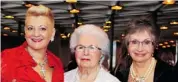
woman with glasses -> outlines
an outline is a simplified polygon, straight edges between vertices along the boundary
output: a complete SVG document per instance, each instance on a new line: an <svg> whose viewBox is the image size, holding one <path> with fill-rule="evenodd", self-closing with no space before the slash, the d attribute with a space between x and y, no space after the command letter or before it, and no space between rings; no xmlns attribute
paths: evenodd
<svg viewBox="0 0 178 82"><path fill-rule="evenodd" d="M70 40L70 47L71 51L75 54L76 61L78 66L77 68L65 73L64 80L66 82L119 82L119 81L116 77L112 76L109 72L104 69L101 64L102 63L105 56L108 55L109 55L109 40L107 34L99 27L94 25L88 24L87 25L83 25L77 28L73 33Z"/></svg>
<svg viewBox="0 0 178 82"><path fill-rule="evenodd" d="M138 18L140 19L136 19L131 22L130 23L129 27L126 33L126 35L124 39L120 49L121 49L118 55L118 63L116 69L116 76L123 82L176 82L172 79L172 66L168 65L167 63L163 62L160 60L155 58L154 56L156 55L154 52L155 46L156 48L157 38L156 33L152 26L146 18Z"/></svg>

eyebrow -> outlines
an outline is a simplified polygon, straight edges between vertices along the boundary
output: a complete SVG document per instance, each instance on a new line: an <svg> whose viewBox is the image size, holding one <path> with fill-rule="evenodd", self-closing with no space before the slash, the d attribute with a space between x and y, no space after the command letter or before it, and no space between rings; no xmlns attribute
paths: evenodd
<svg viewBox="0 0 178 82"><path fill-rule="evenodd" d="M44 25L40 25L39 27L43 27L48 28L48 27Z"/></svg>
<svg viewBox="0 0 178 82"><path fill-rule="evenodd" d="M37 27L41 27L48 28L48 27L44 25L41 25ZM35 27L32 25L27 25L24 27Z"/></svg>
<svg viewBox="0 0 178 82"><path fill-rule="evenodd" d="M34 27L31 25L27 25L24 27Z"/></svg>
<svg viewBox="0 0 178 82"><path fill-rule="evenodd" d="M75 45L78 46L84 46L81 44L77 44L79 45Z"/></svg>
<svg viewBox="0 0 178 82"><path fill-rule="evenodd" d="M142 41L147 40L153 40L151 38L147 38ZM133 40L139 40L137 39L132 39L131 37L130 41Z"/></svg>
<svg viewBox="0 0 178 82"><path fill-rule="evenodd" d="M76 46L84 46L87 47L85 45L79 44ZM87 45L90 46L95 46L93 45Z"/></svg>

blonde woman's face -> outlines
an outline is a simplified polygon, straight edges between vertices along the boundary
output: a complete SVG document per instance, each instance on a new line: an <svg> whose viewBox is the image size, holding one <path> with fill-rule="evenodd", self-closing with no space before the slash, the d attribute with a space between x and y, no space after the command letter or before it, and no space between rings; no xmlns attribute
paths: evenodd
<svg viewBox="0 0 178 82"><path fill-rule="evenodd" d="M131 35L130 36L129 44L128 46L128 50L129 54L133 60L133 61L138 62L143 62L148 60L153 57L152 56L152 55L154 51L153 41L149 33L145 31L140 32L136 33L135 33Z"/></svg>
<svg viewBox="0 0 178 82"><path fill-rule="evenodd" d="M52 23L49 19L50 18L48 18L44 16L31 16L26 18L25 31L25 37L27 42L29 46L30 47L34 49L40 49L47 48L47 46L52 36L53 30L54 29Z"/></svg>
<svg viewBox="0 0 178 82"><path fill-rule="evenodd" d="M98 41L93 36L89 35L81 35L79 38L77 47L75 49L75 55L77 63L79 67L90 68L95 67L99 65L99 61L101 57L101 51L99 47L98 46Z"/></svg>

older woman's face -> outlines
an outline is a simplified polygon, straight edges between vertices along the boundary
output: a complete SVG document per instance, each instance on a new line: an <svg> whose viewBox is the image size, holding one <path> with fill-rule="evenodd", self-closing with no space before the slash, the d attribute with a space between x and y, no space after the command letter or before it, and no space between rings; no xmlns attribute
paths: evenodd
<svg viewBox="0 0 178 82"><path fill-rule="evenodd" d="M101 51L98 46L98 42L96 38L90 35L84 35L86 34L82 35L79 37L77 48L76 46L75 51L75 55L77 63L79 67L85 67L89 68L91 67L95 67L99 65L99 61L101 56Z"/></svg>
<svg viewBox="0 0 178 82"><path fill-rule="evenodd" d="M144 31L143 31L141 32L135 33L130 36L130 38L128 48L129 55L132 57L133 61L139 62L143 62L149 60L151 58L154 51L153 41L149 33L148 35L148 32Z"/></svg>
<svg viewBox="0 0 178 82"><path fill-rule="evenodd" d="M50 19L44 16L37 16L39 17L33 16L29 16L31 17L27 17L26 21L25 30L25 37L28 44L31 48L36 49L41 49L46 48L52 36L53 30L55 28L51 27L53 26L51 21L49 20Z"/></svg>

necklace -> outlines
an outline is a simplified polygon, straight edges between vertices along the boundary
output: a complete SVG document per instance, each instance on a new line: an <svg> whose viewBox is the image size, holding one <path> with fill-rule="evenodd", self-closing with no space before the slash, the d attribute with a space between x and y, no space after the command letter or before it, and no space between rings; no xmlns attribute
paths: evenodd
<svg viewBox="0 0 178 82"><path fill-rule="evenodd" d="M136 75L136 74L133 68L133 64L131 65L130 72L132 78L137 82L145 82L145 81L148 77L152 71L154 67L154 66L156 63L154 58L151 59L151 65L150 63L149 67L143 76L140 76Z"/></svg>
<svg viewBox="0 0 178 82"><path fill-rule="evenodd" d="M44 61L42 63L38 63L41 68L40 72L41 72L43 79L45 79L45 75L46 71L45 66L47 62L47 57L45 57Z"/></svg>
<svg viewBox="0 0 178 82"><path fill-rule="evenodd" d="M42 78L46 81L47 81L46 78L46 74L45 76L46 72L45 65L47 64L48 60L47 61L47 56L46 54L42 63L38 63L35 59L33 55L30 54L30 55L35 62L39 65L41 69L40 70L41 75L42 73Z"/></svg>

